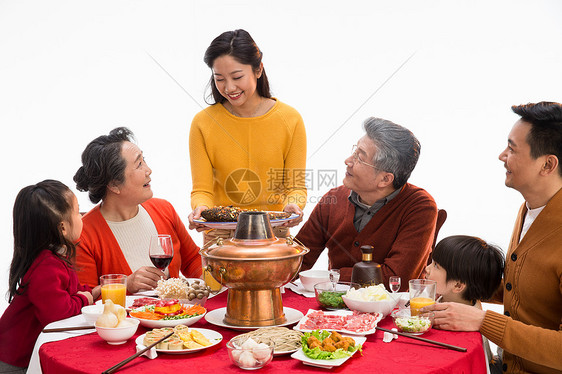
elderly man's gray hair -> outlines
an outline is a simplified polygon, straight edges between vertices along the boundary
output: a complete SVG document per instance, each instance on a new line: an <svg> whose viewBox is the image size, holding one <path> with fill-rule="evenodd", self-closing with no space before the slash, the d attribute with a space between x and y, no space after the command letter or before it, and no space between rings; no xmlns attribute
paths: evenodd
<svg viewBox="0 0 562 374"><path fill-rule="evenodd" d="M373 163L378 169L394 174L393 187L397 189L403 186L407 181L415 167L419 158L421 145L418 140L411 131L399 125L385 119L370 117L364 121L363 125L367 135L375 144L377 151L373 158Z"/></svg>

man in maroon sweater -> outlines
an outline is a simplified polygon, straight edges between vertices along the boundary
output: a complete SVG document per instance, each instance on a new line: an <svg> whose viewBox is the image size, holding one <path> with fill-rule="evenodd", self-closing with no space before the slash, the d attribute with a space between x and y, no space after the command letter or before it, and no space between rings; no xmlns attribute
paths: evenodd
<svg viewBox="0 0 562 374"><path fill-rule="evenodd" d="M341 279L349 282L353 265L362 259L360 247L364 245L374 246L373 261L381 264L385 286L390 276L397 275L403 279L401 290L407 290L407 280L417 278L422 275L430 254L433 242L437 217L437 206L431 195L424 190L406 182L419 159L420 143L410 131L399 125L383 119L370 117L363 124L366 133L353 148L353 153L345 161L347 167L343 185L331 190L323 196L296 237L311 250L303 259L303 270L311 268L324 249L328 248L329 268L340 269Z"/></svg>

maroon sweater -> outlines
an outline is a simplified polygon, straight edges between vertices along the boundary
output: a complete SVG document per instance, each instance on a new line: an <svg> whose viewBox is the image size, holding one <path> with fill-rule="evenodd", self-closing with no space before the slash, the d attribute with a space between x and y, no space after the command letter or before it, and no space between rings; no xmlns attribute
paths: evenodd
<svg viewBox="0 0 562 374"><path fill-rule="evenodd" d="M355 228L353 222L356 207L347 199L351 191L342 185L327 192L314 209L311 215L298 234L296 238L311 250L303 259L303 270L311 268L323 250L328 247L329 267L341 270L341 280L349 282L353 265L362 259L360 247L364 245L374 246L373 261L381 264L385 286L390 276L397 275L402 278L401 291L408 290L408 280L418 278L422 275L432 248L437 217L437 206L431 195L424 190L407 183L400 193L379 210L359 234Z"/></svg>
<svg viewBox="0 0 562 374"><path fill-rule="evenodd" d="M0 361L19 367L27 367L37 338L44 327L49 323L76 315L81 313L81 308L88 304L87 297L76 293L80 291L92 291L89 287L80 285L76 273L65 263L48 250L44 250L37 257L23 278L23 284L28 284L24 291L21 295L16 295L0 319Z"/></svg>

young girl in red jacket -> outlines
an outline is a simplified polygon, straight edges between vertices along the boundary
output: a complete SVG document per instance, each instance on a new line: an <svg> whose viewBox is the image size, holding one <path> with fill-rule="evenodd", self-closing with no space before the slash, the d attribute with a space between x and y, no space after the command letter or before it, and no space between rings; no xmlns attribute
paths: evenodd
<svg viewBox="0 0 562 374"><path fill-rule="evenodd" d="M0 372L23 373L28 365L35 342L42 329L49 323L79 314L83 306L92 304L94 299L100 294L99 286L93 290L86 286L81 286L71 265L75 255L75 243L79 238L83 227L76 197L68 187L62 183L54 180L46 180L37 184L23 188L16 197L13 213L14 251L9 276L9 305L0 319Z"/></svg>

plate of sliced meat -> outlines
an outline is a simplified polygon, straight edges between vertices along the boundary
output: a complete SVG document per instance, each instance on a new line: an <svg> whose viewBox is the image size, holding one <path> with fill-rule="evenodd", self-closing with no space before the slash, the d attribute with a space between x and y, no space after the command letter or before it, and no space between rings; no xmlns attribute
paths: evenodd
<svg viewBox="0 0 562 374"><path fill-rule="evenodd" d="M382 314L378 313L362 313L354 311L341 310L333 311L326 311L309 309L307 313L293 329L304 332L309 332L315 330L331 330L349 334L362 335L362 336L375 333L378 323L382 318Z"/></svg>

